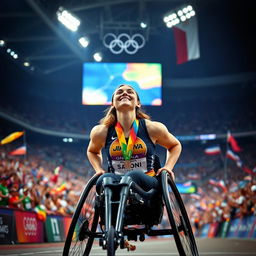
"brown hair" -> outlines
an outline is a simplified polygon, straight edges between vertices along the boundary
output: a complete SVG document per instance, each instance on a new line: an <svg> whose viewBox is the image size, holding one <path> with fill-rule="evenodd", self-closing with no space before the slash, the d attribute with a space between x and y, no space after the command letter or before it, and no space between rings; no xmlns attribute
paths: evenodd
<svg viewBox="0 0 256 256"><path fill-rule="evenodd" d="M105 116L98 122L101 124L105 125L109 127L113 125L117 122L117 119L116 110L114 106L111 106L105 110ZM144 110L140 107L136 107L136 118L139 119L150 119L150 116L146 114ZM140 99L138 94L131 85L126 85L132 88L135 92L137 96L137 99L140 103ZM117 87L117 89L125 85L126 84L121 84L121 85ZM112 101L113 103L113 98L115 91L112 96Z"/></svg>

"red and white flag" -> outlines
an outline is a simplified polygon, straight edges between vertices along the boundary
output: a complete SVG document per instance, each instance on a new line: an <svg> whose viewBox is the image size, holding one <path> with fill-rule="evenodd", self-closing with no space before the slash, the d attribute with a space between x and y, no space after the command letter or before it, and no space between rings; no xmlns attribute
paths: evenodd
<svg viewBox="0 0 256 256"><path fill-rule="evenodd" d="M250 169L246 166L242 166L243 171L251 175L256 175L255 171L254 173L253 170Z"/></svg>
<svg viewBox="0 0 256 256"><path fill-rule="evenodd" d="M204 150L205 154L210 155L216 155L221 153L221 151L220 146L212 146L210 147L209 147Z"/></svg>
<svg viewBox="0 0 256 256"><path fill-rule="evenodd" d="M238 144L234 137L233 137L229 131L228 130L227 137L227 142L230 143L232 149L236 152L240 152L241 150L241 149Z"/></svg>
<svg viewBox="0 0 256 256"><path fill-rule="evenodd" d="M198 27L197 20L196 16L195 16L184 22L178 24L173 27L175 42L176 46L177 64L181 64L191 60L198 59L200 56L199 42L198 31Z"/></svg>
<svg viewBox="0 0 256 256"><path fill-rule="evenodd" d="M227 192L227 188L225 184L224 180L220 180L217 185L219 186L217 187L219 187L225 192Z"/></svg>
<svg viewBox="0 0 256 256"><path fill-rule="evenodd" d="M226 153L226 157L232 160L237 162L240 161L241 161L239 156L235 154L232 150L228 149Z"/></svg>
<svg viewBox="0 0 256 256"><path fill-rule="evenodd" d="M9 155L13 155L11 156L18 155L25 155L27 151L26 146L24 145L20 147L10 152L9 151Z"/></svg>

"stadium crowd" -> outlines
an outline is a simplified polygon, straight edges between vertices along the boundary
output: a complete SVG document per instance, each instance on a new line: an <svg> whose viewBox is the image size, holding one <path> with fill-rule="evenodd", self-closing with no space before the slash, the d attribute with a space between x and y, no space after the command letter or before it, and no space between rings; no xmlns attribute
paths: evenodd
<svg viewBox="0 0 256 256"><path fill-rule="evenodd" d="M54 214L66 216L72 215L82 190L87 181L94 173L85 157L85 148L65 147L56 144L52 145L36 144L29 147L27 156L10 156L8 154L13 146L10 144L0 147L0 207L16 208L31 211L36 211L36 207L41 207L48 214ZM253 175L249 175L240 168L231 160L227 159L226 176L223 171L224 165L223 158L219 155L209 156L204 153L205 145L199 142L195 143L187 143L183 145L183 152L175 168L176 180L184 183L191 181L197 185L198 189L197 193L182 195L191 220L195 227L199 228L208 223L222 221L238 217L242 217L256 213L256 181ZM241 158L252 170L254 164L255 154L253 150L255 142L247 143L241 145L244 151L240 153ZM209 181L213 179L217 182L223 180L223 184L213 184ZM160 152L160 156L164 161L162 152Z"/></svg>
<svg viewBox="0 0 256 256"><path fill-rule="evenodd" d="M213 133L225 133L229 130L236 132L240 132L256 130L256 123L255 102L252 89L256 85L251 85L245 91L242 85L231 85L230 87L218 89L205 88L180 90L178 89L166 92L171 95L170 99L163 101L163 106L159 107L146 106L144 107L147 113L151 116L153 120L157 120L166 124L171 132L175 135L189 135ZM37 96L33 98L33 101L29 100L24 100L18 103L12 99L3 99L0 103L0 111L6 113L35 127L58 131L84 134L88 135L92 127L99 121L106 106L83 106L79 104L62 101L57 102L50 99L43 99ZM165 112L169 115L159 115L159 108L162 114ZM233 90L234 86L237 90ZM94 109L92 115L92 108Z"/></svg>
<svg viewBox="0 0 256 256"><path fill-rule="evenodd" d="M94 173L85 155L85 147L70 147L56 143L50 145L37 143L28 145L27 156L12 156L8 154L13 146L9 145L0 146L0 207L18 208L31 211L39 207L44 208L47 214L71 215L74 211L77 202L83 187L86 182ZM243 162L253 172L247 173L232 160L226 160L226 141L222 140L215 142L221 145L222 153L214 156L209 156L203 153L209 142L204 141L198 142L184 142L181 156L175 168L176 181L183 182L193 181L198 187L198 193L182 195L194 227L199 228L208 223L228 220L237 217L241 218L248 215L256 214L255 137L251 136L245 142L241 139L239 143L243 150L239 154ZM228 129L234 132L251 131L256 130L256 114L254 106L253 95L248 91L241 96L240 92L229 94L229 89L226 93L219 94L217 89L214 96L210 90L206 96L206 89L200 95L189 95L186 99L182 91L178 95L174 95L171 101L165 103L163 114L159 116L159 108L146 107L146 111L151 114L152 118L164 122L174 135L181 135L215 133L226 133ZM98 109L91 114L91 109L80 106L71 107L67 104L54 103L49 101L49 105L44 102L43 107L36 100L33 109L30 101L22 101L18 106L9 100L0 102L0 111L34 126L51 130L88 134L92 126L98 122L105 107L93 107ZM165 152L159 151L160 159L164 161ZM8 133L0 129L1 138Z"/></svg>
<svg viewBox="0 0 256 256"><path fill-rule="evenodd" d="M30 150L29 156L8 156L9 148L7 145L0 148L0 206L4 207L20 209L28 211L37 211L37 208L46 212L46 214L56 214L65 216L69 216L73 214L75 207L85 183L88 179L88 175L84 175L82 176L69 170L69 169L62 165L64 163L63 154L58 151L55 151L55 159L46 148L41 147L37 149ZM69 161L70 154L65 155L65 160ZM53 155L53 150L56 150L56 146L50 150ZM75 159L75 154L73 154L73 159Z"/></svg>

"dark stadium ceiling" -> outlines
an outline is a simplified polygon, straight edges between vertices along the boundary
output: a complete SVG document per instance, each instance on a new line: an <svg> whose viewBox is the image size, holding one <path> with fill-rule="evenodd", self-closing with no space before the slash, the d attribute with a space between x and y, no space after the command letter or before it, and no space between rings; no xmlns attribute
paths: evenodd
<svg viewBox="0 0 256 256"><path fill-rule="evenodd" d="M232 38L245 36L250 29L242 29L237 20L226 23L219 20L217 13L220 9L223 1L225 2L227 11L229 4L237 6L237 13L240 6L237 1L201 0L188 1L180 0L0 0L0 40L4 40L5 45L0 47L0 51L5 58L15 62L22 68L29 71L47 75L60 71L67 70L72 66L86 62L94 61L92 56L95 51L103 51L103 62L164 62L170 61L174 71L176 64L175 48L170 30L163 24L163 15L167 12L184 4L192 4L201 17L199 22L201 55L199 67L198 61L194 61L194 68L214 70L216 74L222 74L216 70L230 72L223 61L230 59L231 63L238 63L231 72L240 72L240 65L242 72L253 71L255 65L251 63L251 58L247 56L251 46L256 45L252 38L239 39L235 42L231 42ZM114 55L102 43L103 35L109 32L116 33L142 33L146 39L146 46L133 55L124 54ZM70 32L57 20L56 12L60 6L68 10L82 20L78 32ZM79 46L77 39L85 34L91 40L89 45L86 49ZM5 52L8 48L18 53L18 59L14 59ZM146 29L141 29L140 24L143 19L149 23ZM244 55L244 62L239 59L234 58L234 54ZM215 74L207 71L201 74L205 76ZM225 30L231 24L237 27ZM29 62L31 66L25 67L24 62ZM169 43L168 54L165 48L167 43ZM230 39L227 33L228 30L232 33ZM234 17L231 10L228 14ZM247 11L252 13L251 7ZM243 63L249 64L246 68ZM230 47L235 47L232 52ZM220 15L224 16L224 10ZM208 7L213 9L207 11Z"/></svg>

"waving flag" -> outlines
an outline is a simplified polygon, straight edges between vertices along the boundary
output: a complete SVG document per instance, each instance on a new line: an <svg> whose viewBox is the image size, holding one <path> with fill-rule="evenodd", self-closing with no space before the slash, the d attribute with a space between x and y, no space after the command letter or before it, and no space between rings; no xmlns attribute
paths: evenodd
<svg viewBox="0 0 256 256"><path fill-rule="evenodd" d="M218 180L211 178L211 180L210 178L208 182L210 182L208 183L212 185L220 188L225 192L227 191L227 188L224 181L222 180Z"/></svg>
<svg viewBox="0 0 256 256"><path fill-rule="evenodd" d="M226 157L234 161L239 162L241 161L239 156L236 154L230 149L228 149L226 155Z"/></svg>
<svg viewBox="0 0 256 256"><path fill-rule="evenodd" d="M61 171L61 166L57 166L54 171L54 175L51 177L51 181L56 184L58 180L60 169Z"/></svg>
<svg viewBox="0 0 256 256"><path fill-rule="evenodd" d="M230 144L232 149L236 152L240 152L241 150L241 149L238 144L234 137L233 137L229 131L228 130L227 139L227 140Z"/></svg>
<svg viewBox="0 0 256 256"><path fill-rule="evenodd" d="M199 200L201 199L201 195L198 193L192 193L194 194L190 194L190 197L194 199Z"/></svg>
<svg viewBox="0 0 256 256"><path fill-rule="evenodd" d="M62 183L59 187L55 188L52 189L50 193L53 194L60 194L67 189L67 183L66 182L62 182Z"/></svg>
<svg viewBox="0 0 256 256"><path fill-rule="evenodd" d="M38 219L42 221L46 221L47 214L46 213L46 207L44 205L40 204L41 205L37 205L34 209L35 213L36 211L37 217Z"/></svg>
<svg viewBox="0 0 256 256"><path fill-rule="evenodd" d="M216 155L221 153L221 151L220 146L212 146L210 147L209 147L204 150L205 154L210 155Z"/></svg>
<svg viewBox="0 0 256 256"><path fill-rule="evenodd" d="M9 143L17 139L23 135L24 133L24 131L20 132L16 132L12 133L3 139L1 140L0 145L8 144Z"/></svg>
<svg viewBox="0 0 256 256"><path fill-rule="evenodd" d="M198 174L194 173L190 173L190 175L189 173L187 177L190 179L195 180L201 179L200 178L202 177Z"/></svg>
<svg viewBox="0 0 256 256"><path fill-rule="evenodd" d="M251 175L256 175L256 173L252 170L250 169L246 166L242 166L243 171Z"/></svg>
<svg viewBox="0 0 256 256"><path fill-rule="evenodd" d="M214 186L216 186L218 182L216 179L210 178L208 182L210 182L208 183Z"/></svg>
<svg viewBox="0 0 256 256"><path fill-rule="evenodd" d="M197 19L196 16L195 16L190 19L178 24L173 27L175 42L176 46L177 64L181 64L194 59L198 59L200 56L199 44L198 31Z"/></svg>
<svg viewBox="0 0 256 256"><path fill-rule="evenodd" d="M16 155L25 155L27 151L26 146L24 145L20 147L10 152L9 151L9 155L13 156Z"/></svg>
<svg viewBox="0 0 256 256"><path fill-rule="evenodd" d="M227 188L225 184L224 180L220 180L219 182L218 180L217 186L221 188L224 192L227 192Z"/></svg>

